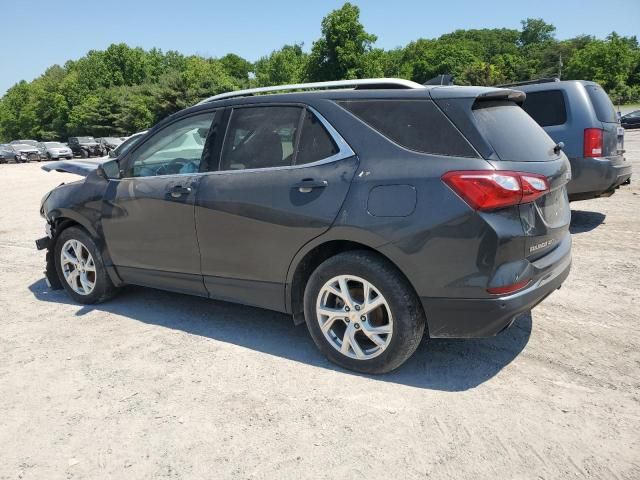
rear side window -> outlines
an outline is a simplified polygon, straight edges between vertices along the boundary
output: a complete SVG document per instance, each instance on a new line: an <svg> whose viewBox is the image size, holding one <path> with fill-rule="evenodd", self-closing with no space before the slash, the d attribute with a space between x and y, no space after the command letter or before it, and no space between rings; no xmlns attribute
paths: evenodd
<svg viewBox="0 0 640 480"><path fill-rule="evenodd" d="M451 123L445 115L429 100L360 100L356 101L343 101L338 103L380 133L394 142L408 149L424 153L452 156L477 157L476 152L462 135Z"/></svg>
<svg viewBox="0 0 640 480"><path fill-rule="evenodd" d="M553 152L555 143L535 121L513 102L499 101L476 102L473 112L479 131L490 145L501 160L508 161L545 161L555 159L558 155Z"/></svg>
<svg viewBox="0 0 640 480"><path fill-rule="evenodd" d="M602 122L617 123L617 118L615 109L610 99L605 91L599 85L585 85L586 90L593 105L597 118Z"/></svg>
<svg viewBox="0 0 640 480"><path fill-rule="evenodd" d="M233 110L229 121L222 154L221 170L237 170L289 166L293 163L296 134L303 109L298 107L267 106L269 107L252 107L238 108Z"/></svg>
<svg viewBox="0 0 640 480"><path fill-rule="evenodd" d="M297 164L304 164L313 162L330 157L338 153L338 149L334 142L322 124L311 111L306 110L299 143L297 156L295 162Z"/></svg>
<svg viewBox="0 0 640 480"><path fill-rule="evenodd" d="M544 91L527 93L525 101L522 108L541 126L546 127L546 126L561 125L565 123L567 119L566 107L563 93L559 90Z"/></svg>

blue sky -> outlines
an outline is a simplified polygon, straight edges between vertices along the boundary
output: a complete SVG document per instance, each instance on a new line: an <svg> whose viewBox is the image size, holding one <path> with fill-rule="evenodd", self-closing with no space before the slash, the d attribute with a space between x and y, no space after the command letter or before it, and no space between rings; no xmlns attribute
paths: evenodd
<svg viewBox="0 0 640 480"><path fill-rule="evenodd" d="M252 61L287 43L304 42L307 50L320 33L320 21L328 12L342 5L343 0L272 0L268 1L164 0L113 0L109 1L77 0L0 0L0 10L3 19L0 46L0 95L20 79L30 80L38 76L50 65L81 57L90 49L103 49L112 43L124 42L132 46L152 47L208 56L221 56L232 51ZM640 35L640 0L536 0L532 1L502 0L397 0L390 1L353 0L361 9L361 20L368 31L378 36L377 46L385 48L400 46L420 37L432 38L459 28L519 28L521 18L540 17L557 26L557 37L561 39L584 33L602 38L614 30L623 35Z"/></svg>

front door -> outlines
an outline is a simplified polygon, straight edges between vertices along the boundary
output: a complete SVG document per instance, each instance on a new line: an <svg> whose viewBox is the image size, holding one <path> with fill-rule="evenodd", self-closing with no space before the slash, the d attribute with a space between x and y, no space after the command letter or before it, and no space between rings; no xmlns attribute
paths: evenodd
<svg viewBox="0 0 640 480"><path fill-rule="evenodd" d="M196 228L200 245L202 270L206 287L212 297L279 310L284 309L284 288L287 271L296 252L306 243L326 231L334 221L344 201L358 162L352 151L329 125L311 110L297 106L255 106L235 108L231 111L217 171L202 175L196 206Z"/></svg>
<svg viewBox="0 0 640 480"><path fill-rule="evenodd" d="M125 282L184 292L206 295L200 271L200 256L195 228L194 207L199 181L198 173L205 144L215 112L207 112L177 120L155 133L122 161L123 179L111 180L103 201L102 226L108 251L119 274Z"/></svg>

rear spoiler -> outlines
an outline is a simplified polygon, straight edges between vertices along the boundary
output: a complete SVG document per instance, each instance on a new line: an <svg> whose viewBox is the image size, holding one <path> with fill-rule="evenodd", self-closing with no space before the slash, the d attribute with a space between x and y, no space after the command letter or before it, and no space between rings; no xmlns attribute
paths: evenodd
<svg viewBox="0 0 640 480"><path fill-rule="evenodd" d="M479 94L476 98L475 103L487 101L493 101L500 100L511 101L519 105L523 104L526 98L526 94L522 91L507 89L498 89Z"/></svg>
<svg viewBox="0 0 640 480"><path fill-rule="evenodd" d="M473 103L477 102L501 100L514 102L520 105L524 102L526 95L524 92L514 89L490 87L472 86L434 86L429 89L429 93L432 99L436 101L446 101L460 99L465 99Z"/></svg>

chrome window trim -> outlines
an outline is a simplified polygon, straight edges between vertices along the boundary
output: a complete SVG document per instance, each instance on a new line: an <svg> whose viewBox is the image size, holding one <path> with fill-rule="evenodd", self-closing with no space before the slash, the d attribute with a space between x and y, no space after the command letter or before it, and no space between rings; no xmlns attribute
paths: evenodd
<svg viewBox="0 0 640 480"><path fill-rule="evenodd" d="M150 176L132 177L124 177L116 180L129 180L152 179L157 178L199 176L210 175L250 173L296 169L319 166L352 157L356 155L354 151L334 127L314 108L308 105L303 105L298 104L298 108L306 108L314 114L326 129L338 148L338 152L331 156L310 163L282 166L232 170L220 170L204 172L182 173ZM251 107L264 106L280 106L282 105L262 104L252 104ZM244 105L238 108L245 107Z"/></svg>
<svg viewBox="0 0 640 480"><path fill-rule="evenodd" d="M355 152L331 124L314 108L308 105L302 105L298 104L297 106L301 108L305 108L312 112L325 128L335 143L338 149L337 153L331 156L309 163L282 166L258 168L230 170L219 170L207 172L198 172L197 175L222 174L227 174L250 173L296 169L318 166L338 161L355 156ZM253 104L245 108L256 107L269 107L284 106L277 104ZM244 108L244 105L237 108Z"/></svg>

